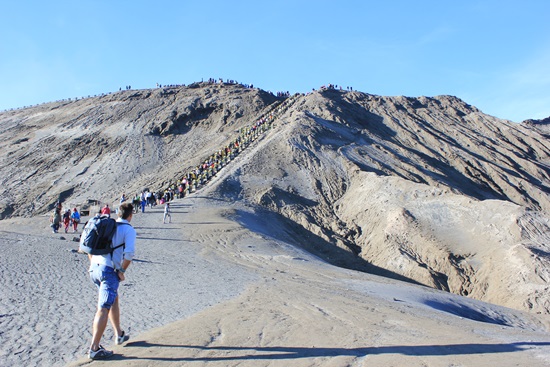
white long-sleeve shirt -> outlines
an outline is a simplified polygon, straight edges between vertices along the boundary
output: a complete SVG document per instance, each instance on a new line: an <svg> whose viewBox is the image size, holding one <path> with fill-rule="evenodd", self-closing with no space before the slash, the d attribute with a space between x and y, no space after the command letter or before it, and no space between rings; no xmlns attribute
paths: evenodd
<svg viewBox="0 0 550 367"><path fill-rule="evenodd" d="M123 260L127 260L131 261L133 259L135 252L136 233L135 229L131 226L127 220L118 218L117 221L117 229L115 234L113 237L113 246L115 247L124 243L125 245L114 250L112 254L100 255L93 255L91 259L91 264L96 264L105 265L120 270Z"/></svg>

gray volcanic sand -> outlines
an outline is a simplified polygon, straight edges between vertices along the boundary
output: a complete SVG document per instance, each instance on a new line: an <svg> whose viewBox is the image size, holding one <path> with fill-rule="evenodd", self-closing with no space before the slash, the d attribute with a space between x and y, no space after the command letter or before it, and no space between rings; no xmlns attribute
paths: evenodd
<svg viewBox="0 0 550 367"><path fill-rule="evenodd" d="M78 243L72 240L79 235L70 232L54 234L49 230L47 218L39 217L31 220L21 219L1 222L1 233L2 259L0 267L2 275L0 314L2 345L0 359L8 360L8 365L59 365L85 353L91 334L91 324L96 306L96 291L87 274L89 262L86 255L77 253ZM197 227L204 224L189 217L189 202L173 203L173 220L171 224L162 225L162 208L146 209L146 213L135 215L132 223L138 234L136 259L120 289L123 325L132 335L191 315L199 310L235 296L244 290L244 286L258 278L254 274L219 259L214 261L199 255L205 249L199 240L190 238L189 234L197 232ZM112 331L109 327L106 333L106 345L112 341Z"/></svg>
<svg viewBox="0 0 550 367"><path fill-rule="evenodd" d="M550 344L545 324L537 316L426 288L332 266L305 252L276 239L279 229L262 220L262 214L235 203L201 195L173 202L172 224L162 224L162 206L135 215L132 223L138 232L137 255L120 290L123 327L131 334L127 345L114 347L116 354L112 361L90 363L129 366L193 365L246 366L356 366L379 365L435 366L452 365L546 366L550 361ZM47 217L29 219L1 221L2 239L0 326L1 330L1 365L52 366L90 364L84 355L90 340L96 293L87 276L88 259L75 251L74 234L54 234L49 231ZM109 325L102 344L113 347L112 331Z"/></svg>

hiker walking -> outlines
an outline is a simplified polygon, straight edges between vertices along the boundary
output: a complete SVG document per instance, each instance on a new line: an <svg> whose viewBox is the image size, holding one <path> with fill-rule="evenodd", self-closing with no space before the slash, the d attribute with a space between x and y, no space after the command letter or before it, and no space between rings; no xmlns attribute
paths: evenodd
<svg viewBox="0 0 550 367"><path fill-rule="evenodd" d="M77 209L76 207L72 209L74 210L73 211L70 216L73 226L73 232L77 233L77 228L81 218L80 219L80 214Z"/></svg>
<svg viewBox="0 0 550 367"><path fill-rule="evenodd" d="M140 205L142 213L144 213L147 202L147 198L146 193L144 193L142 192L140 199Z"/></svg>
<svg viewBox="0 0 550 367"><path fill-rule="evenodd" d="M163 221L164 225L166 222L167 217L169 221L168 223L171 223L171 216L170 203L168 202L165 204L164 213Z"/></svg>
<svg viewBox="0 0 550 367"><path fill-rule="evenodd" d="M53 233L57 233L59 229L61 221L61 210L60 206L56 206L56 207L53 212L50 219L52 231Z"/></svg>
<svg viewBox="0 0 550 367"><path fill-rule="evenodd" d="M109 319L115 334L115 344L119 345L128 340L129 336L120 328L120 313L118 291L119 283L125 280L125 273L130 265L134 256L136 237L136 231L130 224L133 213L133 207L131 203L124 203L119 206L116 230L112 240L113 251L104 255L88 255L90 262L90 275L92 282L98 287L98 300L97 309L93 323L92 340L88 354L89 359L105 359L113 356L113 351L107 350L101 346L100 342Z"/></svg>
<svg viewBox="0 0 550 367"><path fill-rule="evenodd" d="M71 213L70 209L67 209L63 214L63 221L65 233L67 233L71 222Z"/></svg>
<svg viewBox="0 0 550 367"><path fill-rule="evenodd" d="M136 194L133 199L132 203L134 207L134 213L137 213L139 209L140 205L140 195L138 194Z"/></svg>
<svg viewBox="0 0 550 367"><path fill-rule="evenodd" d="M152 200L151 201L152 195L153 194L149 191L147 191L144 193L145 203L146 205L150 205L151 209L153 207ZM141 210L144 211L144 209Z"/></svg>

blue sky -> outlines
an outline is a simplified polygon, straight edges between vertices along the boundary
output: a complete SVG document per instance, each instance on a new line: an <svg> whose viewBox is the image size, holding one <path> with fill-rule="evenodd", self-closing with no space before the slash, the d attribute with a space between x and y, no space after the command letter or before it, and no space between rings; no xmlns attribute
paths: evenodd
<svg viewBox="0 0 550 367"><path fill-rule="evenodd" d="M331 83L378 95L432 96L444 94L454 95L492 115L518 122L530 118L550 117L550 1L542 0L464 0L460 1L350 0L207 1L149 1L97 0L53 1L1 1L0 9L0 110L51 101L110 92L129 85L133 88L153 88L157 84L187 84L211 77L235 80L273 91L307 92L324 84Z"/></svg>

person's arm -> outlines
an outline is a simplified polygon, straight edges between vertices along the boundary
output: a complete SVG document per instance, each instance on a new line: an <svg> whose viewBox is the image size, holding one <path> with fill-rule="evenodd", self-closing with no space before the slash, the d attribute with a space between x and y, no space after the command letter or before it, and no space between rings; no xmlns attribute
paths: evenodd
<svg viewBox="0 0 550 367"><path fill-rule="evenodd" d="M128 268L130 265L132 261L133 260L130 260L124 259L121 266L123 271L125 272Z"/></svg>
<svg viewBox="0 0 550 367"><path fill-rule="evenodd" d="M120 281L125 280L125 272L131 264L134 254L135 249L136 233L134 228L130 226L125 234L125 244L121 266L117 273Z"/></svg>
<svg viewBox="0 0 550 367"><path fill-rule="evenodd" d="M125 271L127 270L131 263L131 260L124 259L122 262L121 267L122 268L117 271L118 276L120 281L124 281L125 279Z"/></svg>

